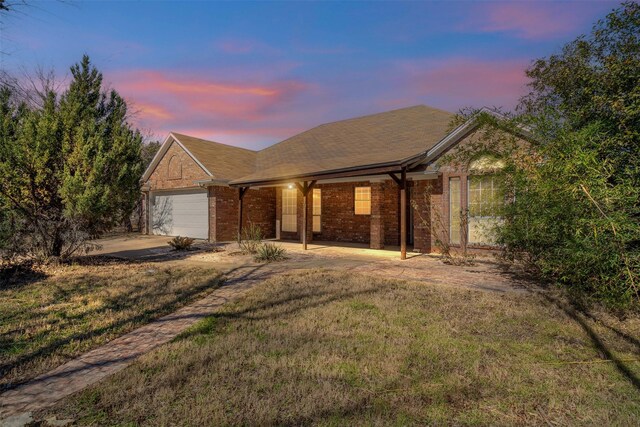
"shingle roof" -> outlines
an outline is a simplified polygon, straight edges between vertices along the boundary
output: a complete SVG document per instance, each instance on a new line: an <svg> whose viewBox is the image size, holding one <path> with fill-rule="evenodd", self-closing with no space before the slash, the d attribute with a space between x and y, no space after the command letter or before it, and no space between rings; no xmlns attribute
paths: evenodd
<svg viewBox="0 0 640 427"><path fill-rule="evenodd" d="M425 152L446 136L452 113L421 105L319 125L258 152L175 133L171 133L213 174L214 179L227 180L234 184L276 181L301 175L318 174L349 168L354 168L399 162Z"/></svg>
<svg viewBox="0 0 640 427"><path fill-rule="evenodd" d="M242 148L205 140L173 132L172 134L189 152L213 174L212 178L222 180L233 180L252 173L254 170L257 152L252 150Z"/></svg>
<svg viewBox="0 0 640 427"><path fill-rule="evenodd" d="M400 161L428 150L445 136L453 114L448 112L421 105L324 124L294 136L258 152L255 171L231 182L235 184L284 179L297 175L326 172L341 169Z"/></svg>

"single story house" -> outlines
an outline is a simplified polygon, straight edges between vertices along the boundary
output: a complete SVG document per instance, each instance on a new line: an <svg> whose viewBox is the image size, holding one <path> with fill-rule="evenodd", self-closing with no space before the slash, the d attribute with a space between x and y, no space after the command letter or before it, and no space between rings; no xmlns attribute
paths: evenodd
<svg viewBox="0 0 640 427"><path fill-rule="evenodd" d="M353 242L365 244L376 249L398 245L404 259L407 249L422 252L435 252L435 233L440 233L455 247L467 242L470 247L485 248L492 242L482 227L494 220L483 207L495 201L495 187L491 175L481 174L475 179L472 167L459 170L435 165L436 161L447 151L473 137L478 127L473 119L451 131L449 127L453 113L421 105L319 125L260 151L254 151L171 132L144 174L142 184L146 221L145 233L187 236L221 242L234 240L248 223L258 224L268 238L300 241L305 246L310 241ZM460 212L469 208L468 221L461 221Z"/></svg>

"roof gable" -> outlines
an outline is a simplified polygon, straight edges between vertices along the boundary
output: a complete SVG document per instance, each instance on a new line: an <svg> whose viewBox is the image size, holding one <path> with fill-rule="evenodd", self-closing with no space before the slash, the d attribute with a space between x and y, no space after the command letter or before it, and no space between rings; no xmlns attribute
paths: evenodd
<svg viewBox="0 0 640 427"><path fill-rule="evenodd" d="M170 133L165 139L163 143L158 151L153 158L151 162L145 171L141 179L142 182L146 182L151 176L171 146L174 142L194 160L203 170L207 175L212 176L211 172L195 157L193 153L188 149L175 137L173 133Z"/></svg>
<svg viewBox="0 0 640 427"><path fill-rule="evenodd" d="M206 140L172 132L166 139L143 175L142 182L147 181L162 159L173 142L179 145L202 169L210 178L222 181L229 181L252 172L254 168L256 152L250 150Z"/></svg>

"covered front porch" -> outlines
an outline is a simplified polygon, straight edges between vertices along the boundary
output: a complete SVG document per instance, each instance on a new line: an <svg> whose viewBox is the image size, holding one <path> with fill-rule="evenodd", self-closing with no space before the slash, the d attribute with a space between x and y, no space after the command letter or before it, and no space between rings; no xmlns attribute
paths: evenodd
<svg viewBox="0 0 640 427"><path fill-rule="evenodd" d="M238 186L238 204L237 239L241 240L243 229L262 208L251 202L251 195L258 194L257 190L275 192L275 229L275 239L284 242L298 242L303 250L318 250L322 248L330 248L339 252L339 248L364 250L382 255L394 254L404 261L412 251L431 252L432 248L429 227L425 227L424 221L430 218L430 200L427 204L422 193L422 188L427 185L438 187L439 177L436 171L421 170L408 172L407 168L365 171L344 176L326 175L284 179L277 182L259 182ZM246 195L250 195L248 204Z"/></svg>

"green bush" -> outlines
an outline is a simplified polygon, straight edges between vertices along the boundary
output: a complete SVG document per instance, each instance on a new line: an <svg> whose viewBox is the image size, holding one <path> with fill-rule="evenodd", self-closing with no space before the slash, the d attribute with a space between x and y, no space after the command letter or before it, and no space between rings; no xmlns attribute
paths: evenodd
<svg viewBox="0 0 640 427"><path fill-rule="evenodd" d="M560 53L535 61L527 71L530 92L521 100L518 117L498 121L492 116L472 112L482 126L478 139L450 156L466 163L482 152L501 156L506 166L500 173L504 181L507 202L503 214L504 219L496 231L505 259L521 262L543 278L563 286L580 302L596 300L616 308L638 307L640 300L640 130L640 88L638 71L640 67L640 4L627 2L596 24L592 33L566 44ZM528 145L512 136L524 126L528 127ZM464 113L454 125L470 118Z"/></svg>
<svg viewBox="0 0 640 427"><path fill-rule="evenodd" d="M189 250L194 242L196 240L195 239L187 237L177 236L172 239L172 240L168 241L168 244L174 248L174 250Z"/></svg>
<svg viewBox="0 0 640 427"><path fill-rule="evenodd" d="M255 260L262 262L269 262L280 261L286 259L286 250L280 246L272 243L265 243L260 245L259 245L255 254Z"/></svg>
<svg viewBox="0 0 640 427"><path fill-rule="evenodd" d="M239 244L240 250L245 254L256 254L261 244L264 237L262 230L258 225L253 223L249 223L247 227L243 227L241 237Z"/></svg>

